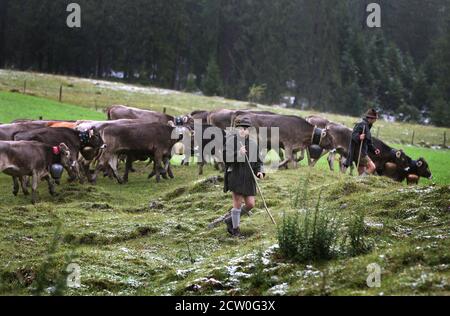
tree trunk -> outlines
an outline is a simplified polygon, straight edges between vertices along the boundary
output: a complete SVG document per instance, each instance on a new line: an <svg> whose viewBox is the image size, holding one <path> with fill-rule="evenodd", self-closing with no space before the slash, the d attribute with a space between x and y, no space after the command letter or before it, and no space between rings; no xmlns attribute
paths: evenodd
<svg viewBox="0 0 450 316"><path fill-rule="evenodd" d="M0 68L4 68L6 64L5 40L6 30L6 24L7 26L6 19L7 21L8 4L9 0L3 0L1 1L0 2Z"/></svg>

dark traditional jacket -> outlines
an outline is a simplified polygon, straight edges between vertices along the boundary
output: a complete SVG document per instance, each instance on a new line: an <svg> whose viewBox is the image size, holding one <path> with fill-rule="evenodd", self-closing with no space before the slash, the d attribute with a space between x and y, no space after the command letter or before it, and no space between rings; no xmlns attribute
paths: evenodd
<svg viewBox="0 0 450 316"><path fill-rule="evenodd" d="M372 125L366 120L368 119L363 119L363 121L355 125L353 130L352 137L349 147L349 156L345 165L350 167L353 162L358 163L359 150L361 145L360 135L364 133L366 136L362 146L361 155L361 159L367 156L369 151L375 154L376 149L372 142L372 138L371 131Z"/></svg>
<svg viewBox="0 0 450 316"><path fill-rule="evenodd" d="M247 150L247 154L250 161L251 169L246 160L245 155L241 155L240 152L241 144L237 144L239 136L235 134L233 134L227 137L223 155L225 164L224 187L224 192L230 191L245 196L256 196L256 184L252 172L256 175L260 172L263 172L263 162L260 156L257 143L247 137L245 140L245 146Z"/></svg>

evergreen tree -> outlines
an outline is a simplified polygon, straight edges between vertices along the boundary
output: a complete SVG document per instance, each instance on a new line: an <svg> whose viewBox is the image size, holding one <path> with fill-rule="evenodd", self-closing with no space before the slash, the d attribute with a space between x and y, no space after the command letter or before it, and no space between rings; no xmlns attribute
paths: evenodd
<svg viewBox="0 0 450 316"><path fill-rule="evenodd" d="M223 84L220 75L220 70L215 57L213 55L209 61L205 77L203 83L203 92L209 96L222 95L223 91Z"/></svg>

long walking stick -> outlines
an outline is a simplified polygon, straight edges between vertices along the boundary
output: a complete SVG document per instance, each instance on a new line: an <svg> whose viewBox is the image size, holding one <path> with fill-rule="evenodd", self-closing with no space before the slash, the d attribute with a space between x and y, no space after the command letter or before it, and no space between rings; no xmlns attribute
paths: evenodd
<svg viewBox="0 0 450 316"><path fill-rule="evenodd" d="M359 152L358 159L357 168L357 172L359 172L360 162L362 151L362 149L363 143L365 139L361 141ZM363 131L364 136L365 134L365 130L366 126L364 126Z"/></svg>
<svg viewBox="0 0 450 316"><path fill-rule="evenodd" d="M245 155L246 161L250 169L251 173L252 174L257 187L259 193L263 201L264 206L273 224L276 225L276 223L270 211L267 206L264 196L258 182L258 178L255 175L252 168L248 158L247 153L245 153ZM243 146L242 144L241 142L241 146Z"/></svg>

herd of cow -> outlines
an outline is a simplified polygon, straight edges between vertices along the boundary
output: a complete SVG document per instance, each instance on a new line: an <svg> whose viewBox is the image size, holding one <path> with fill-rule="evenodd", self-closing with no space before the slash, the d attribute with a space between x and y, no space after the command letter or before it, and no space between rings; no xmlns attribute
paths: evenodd
<svg viewBox="0 0 450 316"><path fill-rule="evenodd" d="M126 183L134 161L153 161L153 170L149 177L155 176L158 183L161 178L174 177L170 164L175 145L188 136L192 142L191 155L203 155L203 149L214 139L203 135L194 137L194 123L201 122L202 131L209 127L220 129L223 142L228 129L238 119L248 118L257 131L263 127L278 128L279 155L283 158L279 168L287 168L290 164L295 168L306 152L310 166L314 166L317 161L328 152L329 169L333 170L336 154L340 155L340 171L347 172L343 162L347 159L352 130L347 127L316 116L305 118L251 110L231 110L195 111L185 116L175 117L162 113L123 106L112 106L106 109L108 121L44 121L18 120L11 123L0 125L0 171L13 177L13 194L17 195L21 186L23 194L28 195L31 178L32 203L36 203L38 183L42 180L47 181L50 194L55 194L55 182L59 183L60 178L52 173L52 166L59 164L69 173L69 181L88 181L95 184L99 172L116 178L119 183ZM370 156L377 166L377 174L387 176L398 181L418 181L419 177L432 178L427 162L422 158L415 160L409 157L401 150L393 149L378 139L374 139L374 145L382 151L380 156ZM122 177L118 171L118 166L121 159L125 160L125 171ZM199 160L199 173L201 174L207 157ZM220 163L220 153L213 153L212 158L216 158Z"/></svg>

